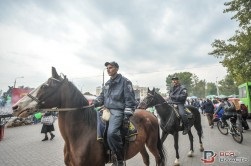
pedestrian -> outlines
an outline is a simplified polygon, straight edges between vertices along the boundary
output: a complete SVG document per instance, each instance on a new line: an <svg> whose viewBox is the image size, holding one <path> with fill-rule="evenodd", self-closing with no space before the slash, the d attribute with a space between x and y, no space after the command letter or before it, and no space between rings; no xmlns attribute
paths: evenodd
<svg viewBox="0 0 251 166"><path fill-rule="evenodd" d="M202 108L205 112L206 116L208 120L209 125L212 129L214 125L213 118L214 110L214 106L211 100L210 99L206 99L206 100L203 104Z"/></svg>
<svg viewBox="0 0 251 166"><path fill-rule="evenodd" d="M50 133L50 137L51 135L50 140L54 140L52 139L56 136L51 132L54 131L55 131L53 123L49 124L43 124L42 126L41 133L44 133L45 135L44 139L41 141L47 141L49 139L48 137L48 133ZM53 113L51 112L47 112L43 115L44 117L53 116Z"/></svg>
<svg viewBox="0 0 251 166"><path fill-rule="evenodd" d="M117 160L115 165L120 166L124 165L124 161L123 143L121 133L121 127L123 122L124 116L124 111L129 111L134 112L136 105L135 95L134 92L131 81L126 78L120 74L118 74L119 67L118 63L114 62L106 62L105 65L107 68L107 72L110 78L105 84L104 89L103 87L101 94L92 102L96 107L104 105L105 108L109 109L110 113L110 117L109 122L107 134L107 140L109 147L113 152L116 156L116 160Z"/></svg>
<svg viewBox="0 0 251 166"><path fill-rule="evenodd" d="M33 124L36 124L40 122L42 117L42 113L40 112L38 112L34 114L33 119Z"/></svg>
<svg viewBox="0 0 251 166"><path fill-rule="evenodd" d="M179 79L177 76L173 76L172 78L172 82L173 86L171 87L169 95L170 101L172 103L178 106L178 110L182 120L184 128L183 133L183 135L187 134L190 129L190 128L187 115L185 111L184 105L186 101L187 97L187 90L184 86L180 84Z"/></svg>
<svg viewBox="0 0 251 166"><path fill-rule="evenodd" d="M239 101L240 108L241 109L237 111L241 114L241 122L244 129L244 130L248 130L249 128L249 126L246 120L248 116L248 109L242 101Z"/></svg>

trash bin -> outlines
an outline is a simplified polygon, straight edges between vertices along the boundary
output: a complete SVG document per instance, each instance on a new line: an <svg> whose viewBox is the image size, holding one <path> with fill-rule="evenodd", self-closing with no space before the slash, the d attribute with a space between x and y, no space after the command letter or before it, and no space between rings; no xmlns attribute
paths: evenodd
<svg viewBox="0 0 251 166"><path fill-rule="evenodd" d="M4 125L0 124L0 141L3 139L4 135L4 131L5 125L3 124Z"/></svg>

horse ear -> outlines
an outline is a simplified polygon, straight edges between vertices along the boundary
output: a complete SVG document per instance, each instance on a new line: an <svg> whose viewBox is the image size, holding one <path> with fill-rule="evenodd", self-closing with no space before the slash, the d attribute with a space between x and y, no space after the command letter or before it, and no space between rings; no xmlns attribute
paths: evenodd
<svg viewBox="0 0 251 166"><path fill-rule="evenodd" d="M155 88L154 86L152 91L153 91L154 94L155 90Z"/></svg>
<svg viewBox="0 0 251 166"><path fill-rule="evenodd" d="M148 94L150 91L149 86L148 88Z"/></svg>
<svg viewBox="0 0 251 166"><path fill-rule="evenodd" d="M59 78L59 76L57 72L55 67L52 67L52 77L55 78Z"/></svg>

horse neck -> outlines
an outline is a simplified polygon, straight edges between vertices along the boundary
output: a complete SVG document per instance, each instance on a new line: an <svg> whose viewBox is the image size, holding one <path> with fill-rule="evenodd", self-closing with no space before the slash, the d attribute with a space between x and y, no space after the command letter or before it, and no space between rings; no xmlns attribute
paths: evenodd
<svg viewBox="0 0 251 166"><path fill-rule="evenodd" d="M88 101L78 89L70 82L68 82L68 84L63 85L61 88L61 106L63 108L81 108L81 107L89 105Z"/></svg>
<svg viewBox="0 0 251 166"><path fill-rule="evenodd" d="M96 119L97 115L96 116L96 111L93 111L93 108L82 108L84 105L85 106L89 105L88 101L82 94L73 84L69 82L68 84L62 85L61 94L61 108L81 108L79 111L65 111L59 112L59 122L61 130L64 131L65 129L64 130L65 125L73 124L82 125L82 129L84 130L84 128L89 129L95 130L97 121ZM82 122L80 123L77 122Z"/></svg>
<svg viewBox="0 0 251 166"><path fill-rule="evenodd" d="M171 106L166 103L162 102L161 104L155 106L157 112L161 119L161 120L165 121L170 118L172 111L173 111Z"/></svg>

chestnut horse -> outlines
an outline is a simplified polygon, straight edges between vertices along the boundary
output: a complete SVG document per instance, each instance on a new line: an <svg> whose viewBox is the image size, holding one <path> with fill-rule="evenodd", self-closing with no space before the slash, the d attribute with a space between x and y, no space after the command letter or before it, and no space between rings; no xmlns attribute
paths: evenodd
<svg viewBox="0 0 251 166"><path fill-rule="evenodd" d="M107 161L106 151L103 144L97 140L97 112L95 111L93 106L89 106L87 99L82 94L65 76L63 78L57 74L56 68L52 67L52 77L50 78L43 84L18 101L13 107L14 115L17 116L26 116L32 113L37 109L52 110L51 108L57 107L59 112L58 117L58 123L61 134L65 142L64 149L64 161L67 166L104 166ZM149 155L144 145L146 145L155 158L157 166L165 166L165 153L161 143L157 118L147 111L138 108L130 119L135 126L138 132L135 141L129 143L129 145L125 153L125 160L129 159L135 156L139 151L142 155L144 164L148 166L150 164Z"/></svg>
<svg viewBox="0 0 251 166"><path fill-rule="evenodd" d="M183 129L180 125L180 121L174 110L174 107L167 103L163 97L159 94L155 92L155 88L151 91L148 87L148 91L147 95L142 101L139 105L138 108L146 109L150 107L155 107L158 115L159 115L160 119L160 126L162 130L162 134L161 139L162 143L164 142L168 135L168 134L172 134L174 139L174 145L176 152L176 159L174 163L174 165L180 165L179 161L178 142L179 132ZM191 123L195 128L199 137L200 149L201 152L204 151L203 145L201 139L203 131L202 130L201 119L199 111L196 107L190 106L186 106L190 111L194 117L191 119ZM193 156L194 149L193 148L193 136L191 131L189 131L188 134L190 142L190 150L188 154L189 158Z"/></svg>

